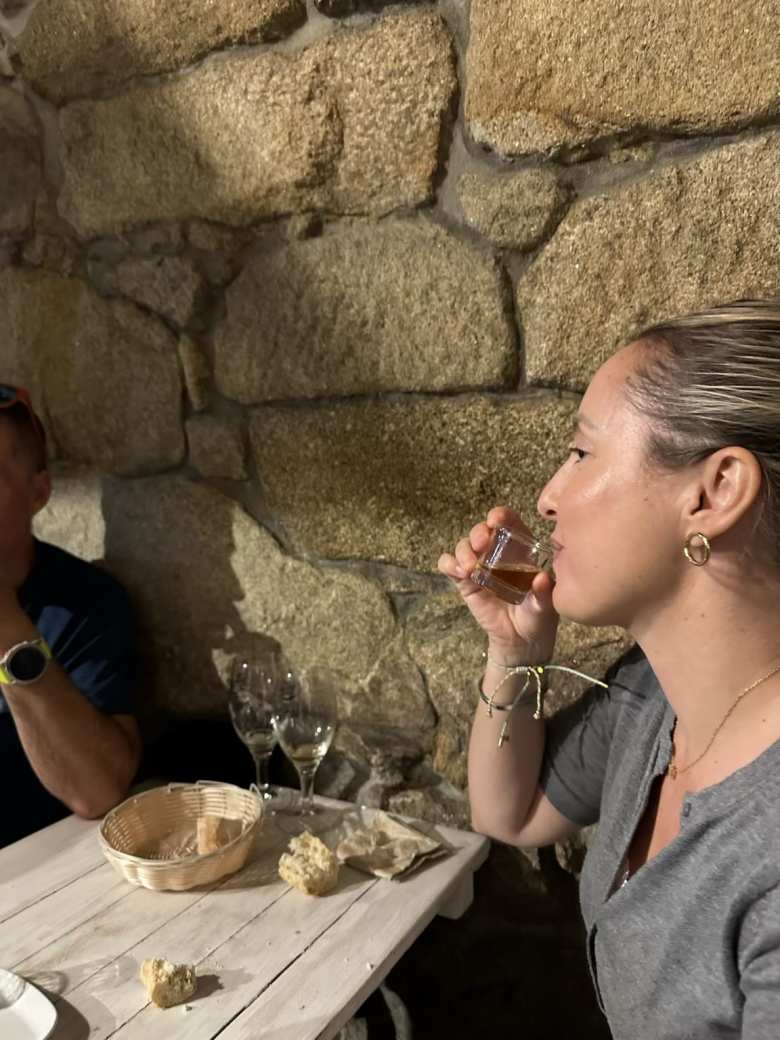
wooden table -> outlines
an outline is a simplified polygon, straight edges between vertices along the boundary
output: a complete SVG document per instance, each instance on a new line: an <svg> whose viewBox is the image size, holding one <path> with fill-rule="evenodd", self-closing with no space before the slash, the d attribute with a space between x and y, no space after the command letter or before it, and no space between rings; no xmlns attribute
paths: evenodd
<svg viewBox="0 0 780 1040"><path fill-rule="evenodd" d="M278 824L267 822L245 869L219 884L188 892L155 892L130 886L104 859L97 842L97 824L71 817L0 851L0 965L27 977L55 999L59 1017L53 1040L92 1040L111 1037L117 1040L210 1040L327 1040L340 1029L437 913L455 919L467 909L473 898L473 873L487 856L488 840L472 833L438 827L456 851L400 881L383 881L342 866L337 890L323 898L307 897L278 880L276 864L288 841L287 819L280 815ZM147 1003L145 990L137 978L142 959L161 956L197 965L199 991L189 1005L163 1010ZM317 801L333 809L342 803Z"/></svg>

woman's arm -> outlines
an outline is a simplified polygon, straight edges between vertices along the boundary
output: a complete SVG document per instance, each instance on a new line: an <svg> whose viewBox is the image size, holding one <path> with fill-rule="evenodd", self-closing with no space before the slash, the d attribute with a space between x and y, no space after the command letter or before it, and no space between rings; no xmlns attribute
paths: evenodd
<svg viewBox="0 0 780 1040"><path fill-rule="evenodd" d="M478 703L469 745L469 792L474 828L503 841L524 846L537 846L554 842L576 831L577 826L563 817L537 789L544 748L544 721L532 719L532 709L520 705L510 713L495 709L489 717L485 703ZM487 548L494 527L503 526L526 531L519 516L501 506L488 513L487 522L476 525L456 546L453 554L443 554L439 561L439 570L451 579L474 618L488 637L488 661L482 689L488 698L495 692L497 705L511 703L524 682L520 676L507 677L506 666L548 663L552 656L559 618L552 605L553 578L543 571L536 575L531 590L520 605L510 605L469 579L479 556ZM502 725L507 721L506 740L498 747Z"/></svg>
<svg viewBox="0 0 780 1040"><path fill-rule="evenodd" d="M524 695L522 704L509 713L496 710L489 716L487 707L481 700L476 710L470 738L468 763L469 789L473 828L503 842L525 848L539 847L564 840L578 831L580 827L560 813L538 787L545 743L545 721L533 719L534 705ZM502 683L496 698L496 703L510 703L522 688L523 680L518 676L505 681L506 671L488 663L482 687L487 697ZM501 730L508 717L505 743L498 747Z"/></svg>

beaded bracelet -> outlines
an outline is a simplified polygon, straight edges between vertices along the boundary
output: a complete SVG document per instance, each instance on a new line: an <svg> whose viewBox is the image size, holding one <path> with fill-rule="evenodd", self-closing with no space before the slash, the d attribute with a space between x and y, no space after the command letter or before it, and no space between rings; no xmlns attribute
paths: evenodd
<svg viewBox="0 0 780 1040"><path fill-rule="evenodd" d="M492 718L494 709L508 713L502 724L498 740L498 749L509 740L507 733L511 713L516 706L520 704L532 680L535 684L536 707L533 713L533 718L540 721L543 717L543 698L546 691L543 682L546 671L561 671L607 689L609 685L602 681L565 666L555 665L505 665L493 659L484 651L482 657L497 667L504 669L507 674L499 681L489 698L479 684L479 699L487 705L487 716ZM510 704L500 705L495 703L495 696L501 688L511 677L525 672L527 678L522 688Z"/></svg>

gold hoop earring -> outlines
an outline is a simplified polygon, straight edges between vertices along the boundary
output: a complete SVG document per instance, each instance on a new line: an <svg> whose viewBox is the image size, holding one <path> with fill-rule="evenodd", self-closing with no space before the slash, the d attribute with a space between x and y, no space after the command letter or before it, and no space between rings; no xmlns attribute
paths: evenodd
<svg viewBox="0 0 780 1040"><path fill-rule="evenodd" d="M711 554L711 547L709 539L703 534L698 531L688 536L685 541L683 549L683 553L686 559L692 564L699 567L703 566L709 561ZM699 539L701 544L692 545L694 539ZM695 557L693 553L699 554L699 558Z"/></svg>

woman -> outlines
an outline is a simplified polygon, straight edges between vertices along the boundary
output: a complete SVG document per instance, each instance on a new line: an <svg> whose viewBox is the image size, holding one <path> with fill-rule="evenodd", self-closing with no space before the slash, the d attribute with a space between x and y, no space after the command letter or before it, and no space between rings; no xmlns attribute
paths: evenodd
<svg viewBox="0 0 780 1040"><path fill-rule="evenodd" d="M583 826L600 821L586 858L580 889L591 968L599 1000L616 1040L672 1040L734 1037L755 1040L780 1036L780 302L740 302L653 327L599 368L582 400L569 455L541 493L537 509L553 524L555 582L543 571L520 606L509 606L468 578L495 525L525 526L509 509L497 508L439 561L489 639L482 692L497 708L477 707L469 746L469 786L474 828L522 848L562 841ZM534 719L528 694L507 713L525 678L513 667L553 661L559 614L586 625L622 625L638 644L611 669L606 690L596 686L547 724ZM508 741L499 748L497 736L506 721Z"/></svg>

